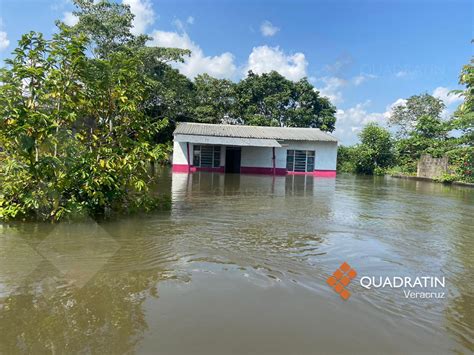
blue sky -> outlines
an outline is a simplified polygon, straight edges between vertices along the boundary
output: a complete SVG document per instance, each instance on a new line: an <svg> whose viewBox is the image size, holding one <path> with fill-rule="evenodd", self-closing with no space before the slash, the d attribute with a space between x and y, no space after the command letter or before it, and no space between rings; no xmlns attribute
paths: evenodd
<svg viewBox="0 0 474 355"><path fill-rule="evenodd" d="M448 106L447 114L460 103L460 98L446 94L456 87L460 69L472 57L473 19L473 2L460 0L447 1L389 0L310 1L292 0L263 1L197 0L117 0L129 4L136 16L134 32L146 33L153 37L151 44L189 48L194 52L185 64L176 65L179 70L191 78L200 73L207 72L214 76L239 80L249 68L259 73L275 69L294 81L306 76L322 94L330 98L338 109L338 122L334 133L344 145L357 142L357 134L366 122L374 121L385 124L391 105L403 103L403 99L415 94L427 92L443 99ZM72 24L75 20L71 13L73 7L70 0L0 0L0 59L5 59L14 48L16 42L22 34L31 30L40 31L49 36L54 30L54 19L62 19Z"/></svg>

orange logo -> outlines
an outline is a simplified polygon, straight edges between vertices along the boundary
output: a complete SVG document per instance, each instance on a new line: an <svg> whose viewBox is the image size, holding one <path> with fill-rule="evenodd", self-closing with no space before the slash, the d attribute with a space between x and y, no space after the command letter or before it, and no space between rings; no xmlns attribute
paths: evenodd
<svg viewBox="0 0 474 355"><path fill-rule="evenodd" d="M358 273L353 269L352 269L348 263L344 262L327 280L327 283L346 301L352 294L345 288L350 282Z"/></svg>

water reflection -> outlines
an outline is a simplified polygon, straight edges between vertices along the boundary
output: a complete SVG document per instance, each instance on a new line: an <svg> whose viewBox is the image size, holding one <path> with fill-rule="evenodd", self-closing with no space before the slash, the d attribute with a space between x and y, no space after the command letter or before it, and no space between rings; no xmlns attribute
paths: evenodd
<svg viewBox="0 0 474 355"><path fill-rule="evenodd" d="M11 295L1 300L0 323L1 332L0 339L2 354L27 353L120 353L131 352L147 328L142 304L149 294L154 294L158 275L152 272L125 273L119 276L101 274L83 288L64 288L54 279L47 279L40 283L32 283L30 289L23 289L21 294Z"/></svg>
<svg viewBox="0 0 474 355"><path fill-rule="evenodd" d="M172 174L162 170L156 189L162 194L171 193L171 211L107 221L58 225L20 223L2 226L0 233L0 353L125 353L142 352L185 353L196 352L222 354L242 351L266 353L322 353L439 352L467 352L473 349L474 295L472 283L474 253L474 191L421 182L341 175L336 180L297 175L293 176L230 175L206 173ZM348 261L359 273L384 276L446 276L450 296L443 300L411 300L392 290L365 290L353 284L351 300L343 303L325 283L325 279L343 261ZM341 325L345 330L347 337L340 338Z"/></svg>
<svg viewBox="0 0 474 355"><path fill-rule="evenodd" d="M454 246L453 254L450 258L446 266L446 271L452 275L451 282L457 287L450 292L450 301L445 311L447 320L447 329L468 349L474 353L474 291L473 286L474 276L474 259L473 234L468 235L464 232L465 226L473 226L472 216L466 211L460 211L457 223L450 238L450 243Z"/></svg>
<svg viewBox="0 0 474 355"><path fill-rule="evenodd" d="M130 221L105 224L103 228L93 221L86 223L62 224L53 228L42 224L42 232L31 236L32 231L38 229L38 225L20 225L3 228L0 251L9 250L9 255L2 255L2 268L0 274L0 283L3 292L0 301L0 353L11 354L20 353L132 353L148 328L143 304L146 299L158 297L157 285L161 280L180 279L174 271L172 247L170 238L162 238L158 241L149 237L149 225ZM24 258L33 256L34 267L30 267L31 262L20 268L21 274L15 268L26 263Z"/></svg>

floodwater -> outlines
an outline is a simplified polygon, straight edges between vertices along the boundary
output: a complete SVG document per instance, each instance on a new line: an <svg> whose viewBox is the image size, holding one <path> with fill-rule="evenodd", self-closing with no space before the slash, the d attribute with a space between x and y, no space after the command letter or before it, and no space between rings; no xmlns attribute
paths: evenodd
<svg viewBox="0 0 474 355"><path fill-rule="evenodd" d="M111 221L53 225L32 223L18 223L0 226L0 353L64 354L79 353L104 354L138 353L145 354L397 354L468 354L474 350L474 189L387 178L341 175L334 179L293 176L282 177L202 173L174 175L165 170L159 178L159 192L171 195L172 206L170 211ZM361 277L445 277L445 287L411 289L419 293L429 291L444 298L406 298L403 288L365 288L360 285ZM353 294L345 302L325 281L345 260L358 272L347 288Z"/></svg>

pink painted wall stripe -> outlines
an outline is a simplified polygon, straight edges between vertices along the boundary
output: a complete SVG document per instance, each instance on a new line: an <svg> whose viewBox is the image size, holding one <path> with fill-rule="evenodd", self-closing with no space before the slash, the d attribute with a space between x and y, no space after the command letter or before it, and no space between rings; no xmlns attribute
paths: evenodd
<svg viewBox="0 0 474 355"><path fill-rule="evenodd" d="M312 172L287 172L287 170L283 168L275 168L275 175L312 175L318 177L322 177L335 178L337 174L335 170L316 170ZM201 171L216 172L225 173L225 167L223 166L218 167L214 168L202 168L198 167L190 166L186 164L173 164L172 169L173 172L184 173ZM258 174L273 175L274 168L260 167L248 167L242 166L240 170L241 174Z"/></svg>

